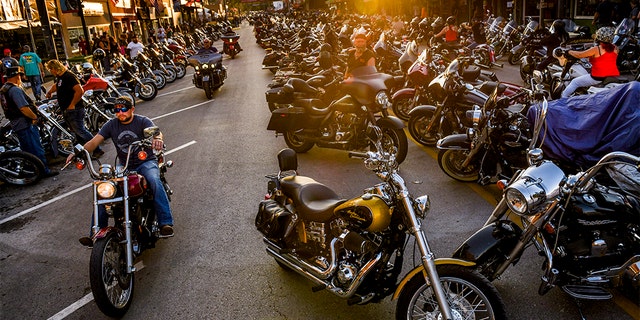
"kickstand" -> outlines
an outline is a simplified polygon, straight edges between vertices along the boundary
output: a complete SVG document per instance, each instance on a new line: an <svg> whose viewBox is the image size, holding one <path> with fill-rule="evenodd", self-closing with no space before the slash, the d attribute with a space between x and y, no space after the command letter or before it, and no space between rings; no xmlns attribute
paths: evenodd
<svg viewBox="0 0 640 320"><path fill-rule="evenodd" d="M575 302L579 312L581 319L582 320L586 320L582 311L582 303L580 299L574 298L573 297L574 302Z"/></svg>

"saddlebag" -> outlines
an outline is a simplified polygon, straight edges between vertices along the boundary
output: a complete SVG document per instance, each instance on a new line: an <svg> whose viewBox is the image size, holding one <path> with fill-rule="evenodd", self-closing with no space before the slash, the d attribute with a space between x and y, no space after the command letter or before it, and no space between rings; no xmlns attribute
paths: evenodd
<svg viewBox="0 0 640 320"><path fill-rule="evenodd" d="M266 96L266 101L269 103L285 104L289 104L294 101L293 100L293 93L291 92L287 92L281 87L277 87L279 88L274 88L270 89L265 92Z"/></svg>
<svg viewBox="0 0 640 320"><path fill-rule="evenodd" d="M268 239L279 245L283 245L282 241L292 228L288 228L291 225L292 213L275 200L265 200L260 202L258 212L255 221L256 228Z"/></svg>
<svg viewBox="0 0 640 320"><path fill-rule="evenodd" d="M304 128L305 109L301 107L283 107L285 108L280 108L273 111L268 125L267 130L273 130L277 132L281 133L298 130Z"/></svg>

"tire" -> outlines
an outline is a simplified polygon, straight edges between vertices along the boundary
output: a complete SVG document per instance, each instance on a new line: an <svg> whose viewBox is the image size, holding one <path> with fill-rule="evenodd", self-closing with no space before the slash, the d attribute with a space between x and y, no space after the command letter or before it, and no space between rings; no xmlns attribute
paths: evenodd
<svg viewBox="0 0 640 320"><path fill-rule="evenodd" d="M157 89L159 90L163 89L166 85L167 81L165 76L164 76L163 72L158 70L154 70L153 73L153 75L150 75L151 79L153 80L156 85Z"/></svg>
<svg viewBox="0 0 640 320"><path fill-rule="evenodd" d="M213 95L213 92L211 83L210 81L208 82L203 82L203 88L205 92L207 99L211 99Z"/></svg>
<svg viewBox="0 0 640 320"><path fill-rule="evenodd" d="M287 146L298 153L305 153L311 149L314 145L314 142L305 141L305 140L294 132L288 131L283 134Z"/></svg>
<svg viewBox="0 0 640 320"><path fill-rule="evenodd" d="M383 148L385 151L395 155L396 161L400 165L406 158L408 150L408 143L406 135L403 129L398 129L386 127L381 127L382 133L381 143Z"/></svg>
<svg viewBox="0 0 640 320"><path fill-rule="evenodd" d="M182 79L186 74L186 65L179 63L175 65L176 67L176 76L178 79Z"/></svg>
<svg viewBox="0 0 640 320"><path fill-rule="evenodd" d="M521 60L520 59L521 55L524 50L524 47L520 49L515 53L510 52L508 59L509 64L514 65L515 65L519 64Z"/></svg>
<svg viewBox="0 0 640 320"><path fill-rule="evenodd" d="M462 163L466 158L468 150L446 149L448 150L440 150L438 154L438 163L443 172L453 179L464 182L473 182L478 181L479 169L475 161L466 167L462 167Z"/></svg>
<svg viewBox="0 0 640 320"><path fill-rule="evenodd" d="M423 110L413 113L409 119L408 126L409 132L412 138L417 142L423 145L428 146L434 146L439 138L439 137L435 129L431 129L431 133L427 133L426 129L434 114L433 110Z"/></svg>
<svg viewBox="0 0 640 320"><path fill-rule="evenodd" d="M163 72L164 77L165 76L167 83L173 83L177 78L177 72L175 68L170 66L167 66L166 68L165 66L166 72Z"/></svg>
<svg viewBox="0 0 640 320"><path fill-rule="evenodd" d="M476 271L470 268L456 265L438 265L437 270L454 319L507 319L505 305L495 287L485 278ZM436 298L430 286L426 282L421 271L408 282L399 296L396 311L396 320L417 319L437 319L444 318L439 309Z"/></svg>
<svg viewBox="0 0 640 320"><path fill-rule="evenodd" d="M408 121L410 117L409 113L414 107L415 96L410 96L406 95L400 97L394 101L393 100L392 109L395 115L399 118L404 121Z"/></svg>
<svg viewBox="0 0 640 320"><path fill-rule="evenodd" d="M45 171L44 165L40 159L34 155L24 151L7 151L0 154L0 180L6 183L16 185L29 185L37 182L43 175Z"/></svg>
<svg viewBox="0 0 640 320"><path fill-rule="evenodd" d="M156 97L158 89L157 88L154 81L150 79L143 79L142 82L144 85L144 87L139 84L136 84L135 91L137 95L141 99L145 101L148 101L152 100Z"/></svg>
<svg viewBox="0 0 640 320"><path fill-rule="evenodd" d="M123 317L131 305L134 289L134 273L127 273L127 264L125 244L120 242L115 232L111 232L107 236L96 241L92 250L90 260L90 280L91 288L95 301L99 308L105 315L116 318Z"/></svg>

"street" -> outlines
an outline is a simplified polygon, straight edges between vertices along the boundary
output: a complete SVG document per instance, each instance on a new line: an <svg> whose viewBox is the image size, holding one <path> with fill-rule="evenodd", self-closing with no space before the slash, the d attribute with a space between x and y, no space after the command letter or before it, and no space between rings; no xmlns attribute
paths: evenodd
<svg viewBox="0 0 640 320"><path fill-rule="evenodd" d="M271 72L260 68L264 52L255 42L249 25L245 23L238 31L243 50L235 59L223 59L229 78L209 101L203 91L192 86L191 79L193 68L188 68L187 76L163 88L153 101L139 103L134 111L152 119L162 130L170 159L175 163L166 176L174 192L171 203L175 222L175 237L159 241L155 249L146 251L138 261L133 304L124 319L395 319L395 302L388 297L382 303L349 307L345 301L325 291L312 293L313 284L297 274L285 271L265 252L261 234L255 229L254 218L267 186L265 175L278 172L276 153L287 146L283 139L266 130L269 114L264 93L272 77ZM80 245L77 240L89 232L92 203L89 173L69 167L58 176L27 187L0 185L0 319L106 319L92 300L88 275L90 250ZM498 189L457 182L447 177L438 166L433 149L422 147L410 141L408 155L401 172L414 196L429 194L432 208L422 224L438 258L450 256L458 245L482 225L493 208ZM544 296L537 295L543 259L530 247L519 263L494 282L504 300L510 319L580 319L577 304L557 287ZM361 160L347 158L347 152L316 148L298 156L299 172L329 186L346 199L379 182L374 174L365 169ZM638 306L617 295L614 301L584 302L581 309L587 319L640 319ZM518 70L504 61L505 69L497 71L501 80L519 83ZM111 141L106 141L102 161L114 162L115 154ZM405 269L409 270L418 257L411 254L414 248L409 244ZM221 49L220 40L213 45Z"/></svg>

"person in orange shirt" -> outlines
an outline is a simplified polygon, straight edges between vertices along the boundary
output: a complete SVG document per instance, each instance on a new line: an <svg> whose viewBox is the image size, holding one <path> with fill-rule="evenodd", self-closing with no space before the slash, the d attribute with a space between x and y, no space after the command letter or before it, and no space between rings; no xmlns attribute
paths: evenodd
<svg viewBox="0 0 640 320"><path fill-rule="evenodd" d="M598 84L607 77L614 77L620 75L616 62L618 53L618 48L612 43L615 29L612 27L602 27L596 31L595 38L597 45L586 50L582 51L577 51L569 50L567 53L576 58L589 58L589 61L592 65L591 73L573 79L562 92L561 97L565 98L571 96L578 88L587 87Z"/></svg>

